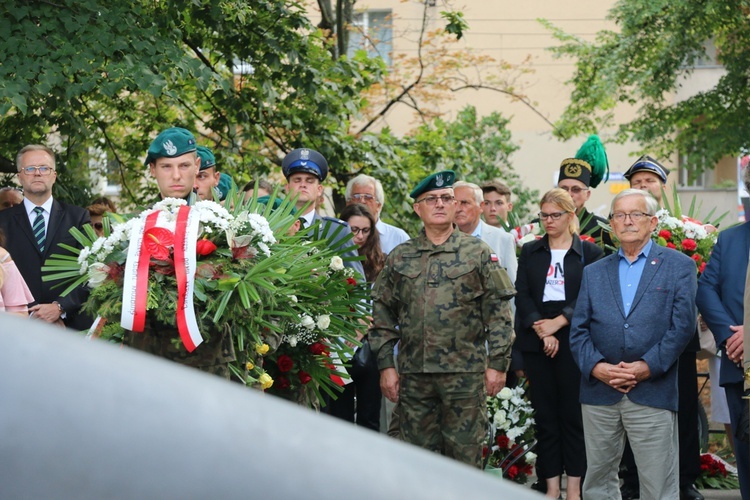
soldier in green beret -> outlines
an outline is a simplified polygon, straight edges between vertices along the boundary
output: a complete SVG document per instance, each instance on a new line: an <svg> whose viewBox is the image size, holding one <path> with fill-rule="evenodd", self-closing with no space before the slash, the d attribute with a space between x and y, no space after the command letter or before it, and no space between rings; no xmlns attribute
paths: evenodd
<svg viewBox="0 0 750 500"><path fill-rule="evenodd" d="M221 198L218 187L221 176L217 169L215 156L211 150L204 146L197 146L196 151L201 164L197 173L194 187L196 191L197 195L200 200L214 200L214 194L218 200Z"/></svg>
<svg viewBox="0 0 750 500"><path fill-rule="evenodd" d="M145 165L149 166L151 175L156 181L162 198L182 198L187 200L188 205L192 205L197 201L197 197L193 190L200 162L196 152L196 142L193 134L183 128L173 127L165 130L158 135L151 144L148 150Z"/></svg>
<svg viewBox="0 0 750 500"><path fill-rule="evenodd" d="M236 358L229 325L214 325L209 333L209 337L192 352L188 352L181 343L174 342L179 336L176 328L162 324L149 318L142 333L127 332L123 342L130 347L229 379L231 374L228 364ZM196 142L194 136L187 129L174 127L165 130L158 135L149 148L145 164L149 166L151 174L156 180L162 197L183 198L192 206L198 199L194 188L201 161L196 152Z"/></svg>
<svg viewBox="0 0 750 500"><path fill-rule="evenodd" d="M511 280L490 248L479 239L462 233L453 223L456 207L452 186L456 174L449 170L432 174L417 185L411 193L414 209L424 226L418 237L401 244L390 253L373 289L373 325L369 338L381 372L381 388L387 399L399 403L398 422L403 440L474 466L481 468L483 444L488 424L486 397L496 395L504 386L513 336L509 301L515 293ZM399 342L399 373L395 368L393 348Z"/></svg>

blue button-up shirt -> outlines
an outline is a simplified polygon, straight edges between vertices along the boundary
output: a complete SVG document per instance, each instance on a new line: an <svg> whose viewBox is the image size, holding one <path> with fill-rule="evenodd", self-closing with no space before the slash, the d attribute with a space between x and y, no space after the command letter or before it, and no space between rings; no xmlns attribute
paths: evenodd
<svg viewBox="0 0 750 500"><path fill-rule="evenodd" d="M622 248L618 249L619 263L619 274L620 288L625 314L628 315L633 301L653 242L650 239L632 263L628 259L624 254Z"/></svg>

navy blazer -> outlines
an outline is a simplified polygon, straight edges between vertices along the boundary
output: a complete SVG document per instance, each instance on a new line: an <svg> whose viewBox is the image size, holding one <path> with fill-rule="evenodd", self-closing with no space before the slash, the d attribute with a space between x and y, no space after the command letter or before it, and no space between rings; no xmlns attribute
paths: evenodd
<svg viewBox="0 0 750 500"><path fill-rule="evenodd" d="M90 318L79 314L79 309L88 296L88 291L82 286L77 288L63 298L59 295L66 288L60 286L53 288L57 282L43 282L41 268L48 257L56 253L70 255L68 251L59 247L60 242L80 249L81 246L69 232L71 227L81 228L91 221L88 211L82 208L66 204L53 199L46 237L45 252L41 253L34 237L29 218L23 203L0 212L0 228L5 232L6 248L11 255L37 303L59 302L66 312L65 324L69 327L81 330L89 328L91 324Z"/></svg>
<svg viewBox="0 0 750 500"><path fill-rule="evenodd" d="M678 403L677 376L677 360L695 332L696 322L695 298L697 286L695 262L678 251L652 244L629 314L625 316L619 281L619 254L612 254L584 269L582 284L571 327L570 340L572 353L582 373L580 403L592 405L612 405L621 400L623 394L593 377L592 370L598 362L614 364L642 360L646 362L651 374L650 378L639 383L628 394L629 399L638 404L675 411Z"/></svg>
<svg viewBox="0 0 750 500"><path fill-rule="evenodd" d="M744 311L743 301L747 266L750 249L750 221L741 225L729 228L720 233L708 263L698 283L697 306L705 321L715 338L717 346L720 346L725 357L721 364L720 385L743 382L742 368L726 359L725 341L734 333L729 329L729 325L742 325L744 321L743 315Z"/></svg>

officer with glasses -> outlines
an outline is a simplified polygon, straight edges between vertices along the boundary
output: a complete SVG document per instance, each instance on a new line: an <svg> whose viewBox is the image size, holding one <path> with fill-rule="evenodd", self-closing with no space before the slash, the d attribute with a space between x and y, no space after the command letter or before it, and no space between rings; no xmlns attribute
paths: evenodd
<svg viewBox="0 0 750 500"><path fill-rule="evenodd" d="M388 399L399 404L400 437L405 441L481 469L483 444L488 423L485 396L495 396L504 386L513 337L509 300L514 296L515 290L510 279L489 246L478 238L462 233L454 223L456 204L452 187L456 173L449 170L432 174L419 183L409 195L414 199L413 207L424 226L418 236L398 246L390 253L373 289L373 324L370 335L371 348L377 354L381 390ZM398 373L395 368L393 349L399 340Z"/></svg>
<svg viewBox="0 0 750 500"><path fill-rule="evenodd" d="M44 145L27 145L18 152L16 159L19 182L23 188L24 198L22 203L0 212L0 228L7 237L6 247L37 302L28 309L34 318L80 330L91 327L91 319L79 311L87 296L87 291L81 286L64 296L59 296L65 288L56 286L56 282L43 282L41 268L48 257L54 253L63 254L68 253L59 244L82 248L69 232L72 226L81 229L91 221L88 212L83 208L66 204L54 198L52 190L57 178L54 152Z"/></svg>

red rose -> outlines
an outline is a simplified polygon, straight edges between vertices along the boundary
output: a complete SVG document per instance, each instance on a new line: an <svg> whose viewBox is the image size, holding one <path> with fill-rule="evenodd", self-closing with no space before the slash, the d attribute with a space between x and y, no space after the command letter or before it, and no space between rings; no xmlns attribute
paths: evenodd
<svg viewBox="0 0 750 500"><path fill-rule="evenodd" d="M683 250L688 251L694 251L697 249L697 245L694 239L687 238L683 239L681 243Z"/></svg>
<svg viewBox="0 0 750 500"><path fill-rule="evenodd" d="M356 286L357 284L357 280L351 277L347 277L346 280L347 284L351 285L352 286Z"/></svg>
<svg viewBox="0 0 750 500"><path fill-rule="evenodd" d="M286 355L282 355L278 357L277 364L280 371L283 373L289 372L294 366L294 362L290 356Z"/></svg>
<svg viewBox="0 0 750 500"><path fill-rule="evenodd" d="M283 390L288 389L291 385L291 384L287 377L283 376L279 376L276 380L274 384L274 388L275 387L278 389Z"/></svg>
<svg viewBox="0 0 750 500"><path fill-rule="evenodd" d="M691 256L691 258L698 264L700 264L702 261L702 257L700 256L701 255L696 253Z"/></svg>
<svg viewBox="0 0 750 500"><path fill-rule="evenodd" d="M708 263L705 262L701 263L698 269L698 272L702 274L705 270L707 264Z"/></svg>
<svg viewBox="0 0 750 500"><path fill-rule="evenodd" d="M527 475L531 475L533 472L533 466L530 464L526 464L521 471Z"/></svg>
<svg viewBox="0 0 750 500"><path fill-rule="evenodd" d="M504 450L508 448L509 444L509 438L505 435L498 435L496 439L497 444L500 448Z"/></svg>
<svg viewBox="0 0 750 500"><path fill-rule="evenodd" d="M317 355L322 355L326 353L326 349L324 345L320 343L316 342L309 346L309 349L312 354Z"/></svg>
<svg viewBox="0 0 750 500"><path fill-rule="evenodd" d="M668 241L671 240L672 236L671 232L670 231L666 229L661 229L663 230L659 231L658 236L659 237L663 238Z"/></svg>
<svg viewBox="0 0 750 500"><path fill-rule="evenodd" d="M301 384L305 385L309 383L312 379L312 377L306 372L302 370L301 369L298 373L298 377Z"/></svg>
<svg viewBox="0 0 750 500"><path fill-rule="evenodd" d="M515 465L511 465L513 466L510 466L506 473L507 473L509 479L513 480L517 476L519 471L517 466Z"/></svg>
<svg viewBox="0 0 750 500"><path fill-rule="evenodd" d="M676 246L671 242L667 242L667 248L676 249Z"/></svg>
<svg viewBox="0 0 750 500"><path fill-rule="evenodd" d="M196 242L196 253L201 256L205 256L209 255L215 251L217 247L214 243L209 240L204 238Z"/></svg>

